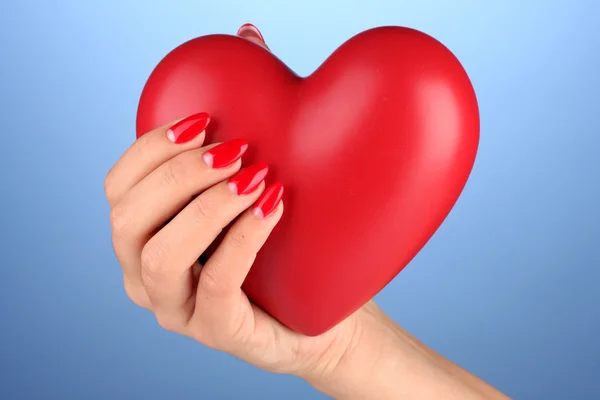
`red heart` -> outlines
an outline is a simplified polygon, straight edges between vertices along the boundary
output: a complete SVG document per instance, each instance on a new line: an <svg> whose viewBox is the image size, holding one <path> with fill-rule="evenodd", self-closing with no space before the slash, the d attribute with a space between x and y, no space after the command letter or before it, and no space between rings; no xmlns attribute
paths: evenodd
<svg viewBox="0 0 600 400"><path fill-rule="evenodd" d="M149 77L140 99L137 121L137 136L172 120L201 111L208 111L213 118L208 132L211 142L243 137L251 143L244 164L261 161L271 164L270 181L279 180L286 186L284 216L259 254L243 287L250 299L291 329L307 335L318 335L337 324L373 297L401 271L429 240L455 204L471 172L479 142L479 115L476 97L468 76L455 56L438 41L420 31L399 27L380 27L363 32L343 44L309 77L301 78L265 49L242 38L226 35L213 35L196 38L176 48L161 61Z"/></svg>

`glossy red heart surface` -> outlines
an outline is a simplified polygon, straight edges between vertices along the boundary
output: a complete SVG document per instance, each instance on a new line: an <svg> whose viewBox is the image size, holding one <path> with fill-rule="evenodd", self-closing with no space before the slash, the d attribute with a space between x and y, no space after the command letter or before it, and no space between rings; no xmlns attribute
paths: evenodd
<svg viewBox="0 0 600 400"><path fill-rule="evenodd" d="M379 27L358 34L343 44L309 77L300 77L266 49L243 38L226 35L208 35L191 40L174 49L155 67L142 91L137 118L137 136L176 119L199 112L208 112L213 116L207 132L208 142L219 142L237 138L247 139L251 143L243 163L265 162L271 165L267 184L280 180L285 186L283 217L259 253L242 288L252 301L289 328L309 336L319 335L339 323L375 296L414 258L448 215L462 191L473 167L479 142L479 114L477 100L470 79L458 59L439 41L419 31L401 27Z"/></svg>

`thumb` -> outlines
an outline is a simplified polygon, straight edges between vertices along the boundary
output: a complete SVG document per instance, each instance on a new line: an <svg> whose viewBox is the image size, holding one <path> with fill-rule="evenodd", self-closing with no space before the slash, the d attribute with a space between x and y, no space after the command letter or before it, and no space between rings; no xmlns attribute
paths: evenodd
<svg viewBox="0 0 600 400"><path fill-rule="evenodd" d="M256 26L250 23L246 23L239 28L237 35L253 42L269 50L270 50L266 44L264 38L261 33Z"/></svg>

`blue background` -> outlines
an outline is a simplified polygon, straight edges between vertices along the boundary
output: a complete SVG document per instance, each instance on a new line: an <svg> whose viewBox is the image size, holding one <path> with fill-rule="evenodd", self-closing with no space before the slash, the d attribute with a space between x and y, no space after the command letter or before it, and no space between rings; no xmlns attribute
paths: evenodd
<svg viewBox="0 0 600 400"><path fill-rule="evenodd" d="M405 25L425 31L442 41L460 58L471 77L480 100L482 127L480 153L467 188L443 226L407 269L377 297L380 305L408 330L446 356L517 399L600 399L600 259L598 151L600 144L600 5L591 1L341 1L147 1L143 0L63 1L7 0L0 2L0 124L3 140L0 149L1 184L0 369L0 399L131 399L326 398L298 379L270 374L159 328L152 315L135 307L124 295L120 270L111 248L107 205L103 193L103 176L133 140L136 104L145 79L162 56L185 40L208 33L234 33L240 25L251 20L262 30L272 50L301 75L309 74L343 41L362 30L379 25Z"/></svg>

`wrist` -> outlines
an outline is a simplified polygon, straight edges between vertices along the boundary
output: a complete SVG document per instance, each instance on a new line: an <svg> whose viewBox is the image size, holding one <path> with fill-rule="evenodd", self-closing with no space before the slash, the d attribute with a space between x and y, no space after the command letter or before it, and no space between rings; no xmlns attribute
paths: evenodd
<svg viewBox="0 0 600 400"><path fill-rule="evenodd" d="M507 399L504 395L428 348L410 335L383 313L372 301L352 317L352 335L341 351L334 355L329 355L326 363L302 377L310 384L318 390L339 400L375 399L379 400L394 399L482 399Z"/></svg>
<svg viewBox="0 0 600 400"><path fill-rule="evenodd" d="M310 384L318 390L338 400L379 399L400 399L407 398L406 388L417 385L422 386L418 381L423 380L423 376L431 373L426 357L418 352L402 333L398 326L391 321L373 304L353 316L351 334L347 342L327 356L327 361L321 364L304 378Z"/></svg>

